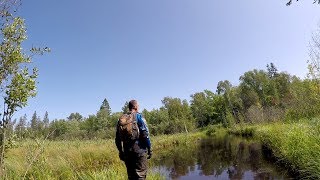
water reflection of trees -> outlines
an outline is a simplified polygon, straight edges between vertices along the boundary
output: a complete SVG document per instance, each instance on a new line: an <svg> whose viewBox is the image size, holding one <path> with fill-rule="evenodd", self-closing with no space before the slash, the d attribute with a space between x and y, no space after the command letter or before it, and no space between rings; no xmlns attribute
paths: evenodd
<svg viewBox="0 0 320 180"><path fill-rule="evenodd" d="M193 171L194 169L194 165L196 164L197 160L196 153L198 148L196 143L191 145L182 145L173 147L162 152L156 157L155 158L154 162L156 166L162 166L166 167L169 172L171 178L177 178L184 175L188 174L189 171Z"/></svg>
<svg viewBox="0 0 320 180"><path fill-rule="evenodd" d="M273 177L270 170L266 169L261 171L266 165L262 157L261 146L260 144L229 136L225 136L224 138L220 138L203 140L198 152L198 156L200 167L201 165L202 174L207 176L212 175L217 177L221 176L224 171L227 171L228 177L230 179L243 179L245 172L251 174L254 178L267 179Z"/></svg>
<svg viewBox="0 0 320 180"><path fill-rule="evenodd" d="M168 167L167 168L171 178L176 178L187 175L188 173L197 171L200 175L209 176L213 176L225 179L243 179L245 174L248 174L255 179L272 179L276 178L276 174L272 170L272 165L268 164L263 158L260 144L229 136L222 137L224 138L205 139L201 140L198 145L193 144L189 145L176 146L161 153L155 162L156 165Z"/></svg>

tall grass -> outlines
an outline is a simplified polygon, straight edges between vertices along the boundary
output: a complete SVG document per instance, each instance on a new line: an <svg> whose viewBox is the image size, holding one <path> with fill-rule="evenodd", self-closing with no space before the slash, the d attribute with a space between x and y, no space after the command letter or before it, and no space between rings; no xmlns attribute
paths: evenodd
<svg viewBox="0 0 320 180"><path fill-rule="evenodd" d="M277 159L283 163L289 168L299 173L301 179L320 179L320 119L314 119L310 120L302 120L298 122L292 123L276 123L260 125L254 125L235 128L229 132L241 135L250 133L255 137L261 140L264 145L271 149Z"/></svg>
<svg viewBox="0 0 320 180"><path fill-rule="evenodd" d="M8 152L5 166L6 168L6 174L2 179L85 179L83 180L92 179L127 179L126 169L124 163L119 159L117 150L113 139L108 140L84 141L46 141L39 143L40 142L30 141L20 142L19 147L12 149ZM193 133L191 134L183 134L167 135L152 137L154 156L152 159L157 159L157 154L161 154L160 152L171 148L178 145L187 145L194 144L195 140L204 135L203 133ZM153 172L149 171L147 178L150 179L165 179L162 175L157 172ZM151 159L150 166L154 164Z"/></svg>

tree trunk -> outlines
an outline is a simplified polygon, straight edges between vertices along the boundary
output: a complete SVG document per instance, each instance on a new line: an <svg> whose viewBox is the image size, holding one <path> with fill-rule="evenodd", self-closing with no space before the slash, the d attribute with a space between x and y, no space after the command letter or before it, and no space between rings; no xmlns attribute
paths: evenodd
<svg viewBox="0 0 320 180"><path fill-rule="evenodd" d="M188 131L185 123L184 121L184 125L186 133L188 133Z"/></svg>
<svg viewBox="0 0 320 180"><path fill-rule="evenodd" d="M1 130L2 131L1 134L1 141L0 156L0 177L3 177L4 173L4 160L5 156L4 158L5 152L5 145L6 137L4 125L5 127L4 123L3 126Z"/></svg>

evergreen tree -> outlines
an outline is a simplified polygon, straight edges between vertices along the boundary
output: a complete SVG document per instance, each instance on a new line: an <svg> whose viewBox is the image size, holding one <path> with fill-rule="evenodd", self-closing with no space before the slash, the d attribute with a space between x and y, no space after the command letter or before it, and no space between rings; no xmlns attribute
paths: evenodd
<svg viewBox="0 0 320 180"><path fill-rule="evenodd" d="M17 119L12 120L11 118L8 122L7 128L7 132L9 136L9 137L14 134L14 127L17 121Z"/></svg>
<svg viewBox="0 0 320 180"><path fill-rule="evenodd" d="M36 122L37 125L36 132L37 137L41 136L44 129L44 123L41 119L39 115L38 117L37 115Z"/></svg>
<svg viewBox="0 0 320 180"><path fill-rule="evenodd" d="M271 78L271 79L277 76L278 76L278 71L276 67L273 63L270 63L270 66L268 63L267 68L269 78Z"/></svg>
<svg viewBox="0 0 320 180"><path fill-rule="evenodd" d="M35 111L32 116L31 120L31 124L30 127L31 125L31 130L34 131L36 131L37 127L37 123L38 119L37 120L37 115L36 111Z"/></svg>
<svg viewBox="0 0 320 180"><path fill-rule="evenodd" d="M20 117L17 125L15 128L15 130L19 138L24 138L25 136L27 124L27 115L25 114L24 116Z"/></svg>
<svg viewBox="0 0 320 180"><path fill-rule="evenodd" d="M101 107L100 105L100 111L103 111L101 110L106 111L106 113L109 117L111 114L111 109L109 104L106 98L103 100Z"/></svg>
<svg viewBox="0 0 320 180"><path fill-rule="evenodd" d="M129 106L128 108L129 103L127 100L122 108L122 112L125 114L129 112Z"/></svg>
<svg viewBox="0 0 320 180"><path fill-rule="evenodd" d="M49 126L49 121L48 112L46 111L43 119L43 123L45 128L48 128Z"/></svg>

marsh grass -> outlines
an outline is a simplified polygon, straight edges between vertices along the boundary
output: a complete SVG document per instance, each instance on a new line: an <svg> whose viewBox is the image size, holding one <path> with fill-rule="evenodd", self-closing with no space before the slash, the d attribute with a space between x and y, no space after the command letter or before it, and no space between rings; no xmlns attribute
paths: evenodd
<svg viewBox="0 0 320 180"><path fill-rule="evenodd" d="M44 141L40 143L30 140L19 143L19 147L12 149L8 152L5 167L6 165L6 173L3 179L81 179L85 180L102 179L126 179L127 175L124 163L120 161L116 147L113 139L108 140L82 141ZM176 146L197 146L197 139L200 139L205 134L200 132L200 133L165 135L154 137L152 139L154 155L152 159L149 163L151 167L155 164L154 161L164 156L164 152L169 153L172 148ZM150 171L148 174L147 179L165 179L162 175L157 172Z"/></svg>
<svg viewBox="0 0 320 180"><path fill-rule="evenodd" d="M6 175L1 179L80 179L84 180L107 179L126 179L126 169L123 162L119 161L118 154L113 138L109 140L75 141L44 141L41 143L31 140L20 142L18 147L10 150L7 155L6 164ZM272 150L277 159L285 164L289 168L298 171L302 179L320 179L320 119L313 119L292 123L279 123L252 125L246 125L246 124L228 129L228 133L244 136L251 136L262 141L263 144ZM207 128L201 132L185 134L163 135L152 137L154 155L152 159L149 163L150 169L165 160L170 162L167 157L175 156L184 157L179 155L184 153L183 149L188 148L196 148L199 141L207 135L214 136L224 135L227 130L219 126L213 126ZM147 179L165 179L164 175L156 171L149 171ZM186 157L195 157L195 154L186 154ZM173 149L179 149L174 152Z"/></svg>
<svg viewBox="0 0 320 180"><path fill-rule="evenodd" d="M257 126L253 125L247 125L241 124L236 126L235 126L232 128L228 129L228 133L231 134L238 135L236 136L249 137L254 137L255 131L256 133Z"/></svg>
<svg viewBox="0 0 320 180"><path fill-rule="evenodd" d="M217 124L219 125L210 125L205 128L205 134L208 136L216 136L220 137L225 136L226 132L227 134L227 129L225 128L223 128L222 124Z"/></svg>
<svg viewBox="0 0 320 180"><path fill-rule="evenodd" d="M300 175L299 179L320 179L320 120L316 118L315 119L303 120L293 123L276 123L260 125L249 125L241 127L236 127L229 131L232 133L239 135L247 135L249 134L256 138L260 139L264 145L271 149L273 153L277 160L289 168L295 171Z"/></svg>

